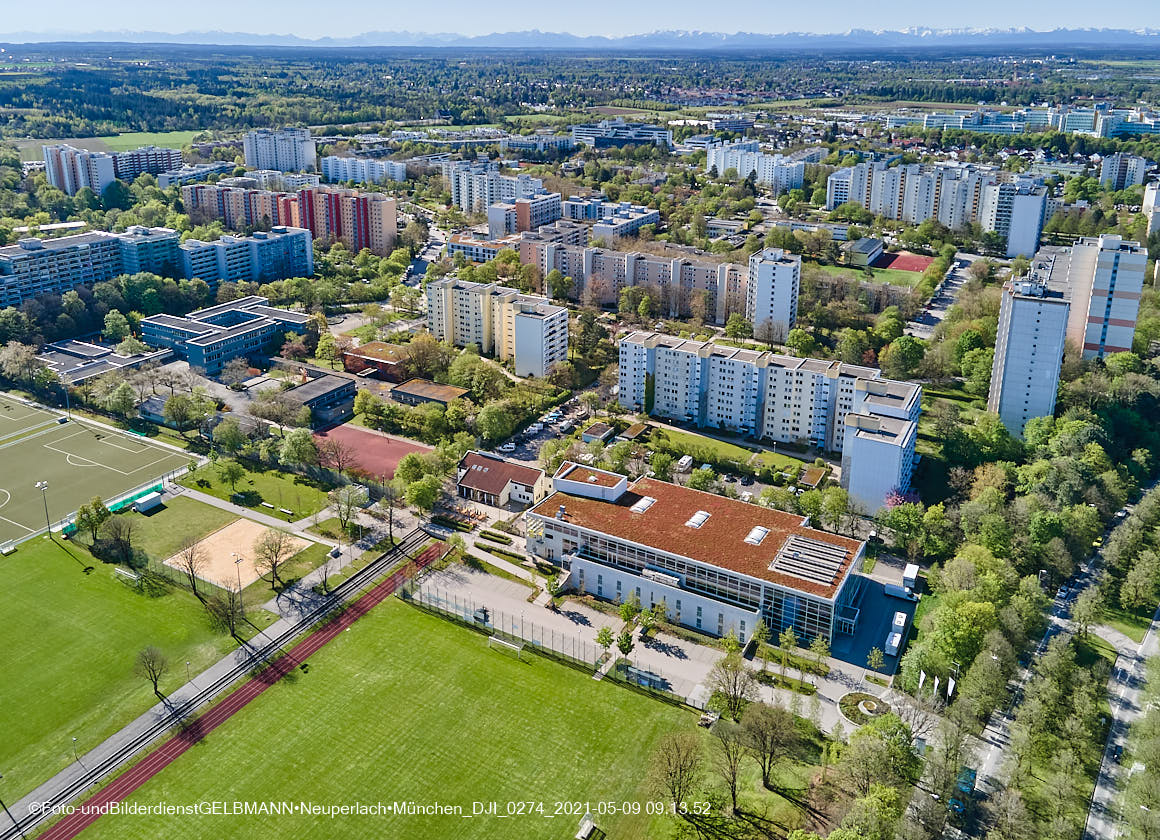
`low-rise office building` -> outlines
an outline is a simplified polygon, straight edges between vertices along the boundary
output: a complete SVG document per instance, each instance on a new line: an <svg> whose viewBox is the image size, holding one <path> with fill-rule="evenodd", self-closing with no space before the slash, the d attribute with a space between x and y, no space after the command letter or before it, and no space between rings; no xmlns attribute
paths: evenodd
<svg viewBox="0 0 1160 840"><path fill-rule="evenodd" d="M347 372L356 373L364 376L373 375L380 379L393 382L403 382L407 377L407 349L403 346L380 341L372 341L343 352L342 357L344 368Z"/></svg>
<svg viewBox="0 0 1160 840"><path fill-rule="evenodd" d="M650 124L626 122L621 116L591 124L575 125L571 126L571 136L575 143L583 144L596 149L629 145L650 144L668 147L672 146L672 131L664 127Z"/></svg>
<svg viewBox="0 0 1160 840"><path fill-rule="evenodd" d="M220 161L191 165L183 165L157 174L158 187L164 190L172 186L179 186L204 181L214 174L223 175L234 171L236 165L231 161Z"/></svg>
<svg viewBox="0 0 1160 840"><path fill-rule="evenodd" d="M346 377L327 374L311 379L284 392L285 396L310 410L312 423L315 427L336 424L353 416L354 401L357 393L355 380Z"/></svg>
<svg viewBox="0 0 1160 840"><path fill-rule="evenodd" d="M162 314L147 317L141 320L142 340L151 346L170 348L179 356L188 360L190 366L202 369L212 376L220 372L225 363L235 358L263 357L282 344L287 332L304 333L309 321L309 315L269 306L267 297L249 296L231 302L220 304L180 316Z"/></svg>
<svg viewBox="0 0 1160 840"><path fill-rule="evenodd" d="M63 384L76 385L98 376L114 371L130 370L148 364L160 364L174 355L170 349L150 350L126 356L118 354L115 347L103 344L70 339L46 345L36 357L59 377Z"/></svg>
<svg viewBox="0 0 1160 840"><path fill-rule="evenodd" d="M392 388L390 392L391 399L404 404L413 406L431 402L437 403L445 407L454 400L464 398L471 394L470 390L454 386L440 384L421 378L412 378Z"/></svg>
<svg viewBox="0 0 1160 840"><path fill-rule="evenodd" d="M492 506L506 508L510 506L521 508L540 502L547 494L550 484L542 470L509 461L490 453L474 451L466 454L457 465L457 495L462 498Z"/></svg>
<svg viewBox="0 0 1160 840"><path fill-rule="evenodd" d="M833 638L839 633L853 634L857 623L862 579L853 572L864 553L864 543L810 528L803 517L647 478L630 484L624 476L567 462L553 476L553 493L526 513L528 552L565 570L565 586L611 601L626 601L635 596L645 609L662 604L669 621L722 637L732 630L742 642L748 641L759 619L775 634L792 625L799 639Z"/></svg>

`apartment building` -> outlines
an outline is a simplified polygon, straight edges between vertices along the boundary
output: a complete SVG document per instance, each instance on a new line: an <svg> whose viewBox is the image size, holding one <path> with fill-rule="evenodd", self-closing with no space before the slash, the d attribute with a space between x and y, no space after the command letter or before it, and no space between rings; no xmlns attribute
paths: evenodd
<svg viewBox="0 0 1160 840"><path fill-rule="evenodd" d="M845 203L855 203L878 215L912 224L933 218L955 231L978 222L984 229L1000 233L1007 242L1007 256L1035 253L1046 214L1047 192L1038 178L1019 177L992 167L982 167L971 164L904 165L891 166L885 161L868 161L833 172L827 180L827 209L833 209Z"/></svg>
<svg viewBox="0 0 1160 840"><path fill-rule="evenodd" d="M251 282L266 283L287 278L313 276L313 246L310 231L300 228L276 226L269 231L258 231L247 237L227 235L209 243L191 239L179 245L184 276L200 278L215 288L221 282Z"/></svg>
<svg viewBox="0 0 1160 840"><path fill-rule="evenodd" d="M190 366L202 369L212 376L220 372L225 363L235 358L264 356L282 342L287 332L304 333L309 320L309 315L269 306L267 297L250 296L193 312L185 316L160 314L141 319L142 340L151 346L171 348L179 356L188 360Z"/></svg>
<svg viewBox="0 0 1160 840"><path fill-rule="evenodd" d="M1102 159L1099 179L1101 185L1112 190L1121 190L1138 185L1142 185L1149 167L1149 163L1145 158L1127 153L1114 153Z"/></svg>
<svg viewBox="0 0 1160 840"><path fill-rule="evenodd" d="M216 174L221 175L232 172L235 168L235 164L230 161L215 162L192 165L182 165L157 175L158 187L164 190L172 186L180 186L207 180L212 175Z"/></svg>
<svg viewBox="0 0 1160 840"><path fill-rule="evenodd" d="M465 282L452 276L427 284L427 318L429 331L437 339L459 347L475 345L483 352L502 360L513 359L516 375L544 377L554 364L566 360L568 347L568 311L564 308L550 304L546 298L523 294L501 285Z"/></svg>
<svg viewBox="0 0 1160 840"><path fill-rule="evenodd" d="M1148 221L1147 232L1148 237L1160 231L1160 182L1151 182L1145 189L1142 207L1142 211Z"/></svg>
<svg viewBox="0 0 1160 840"><path fill-rule="evenodd" d="M497 162L491 161L447 161L441 162L441 171L452 197L452 203L466 213L483 212L492 204L513 202L520 198L531 198L544 191L541 179L522 174L511 176L499 174Z"/></svg>
<svg viewBox="0 0 1160 840"><path fill-rule="evenodd" d="M921 409L921 387L915 384L884 379L878 369L822 360L797 358L638 331L619 341L619 400L623 407L699 427L721 429L759 439L808 445L843 455L842 484L868 513L882 506L887 490L908 490L913 471L917 424ZM850 415L881 419L882 434L864 437L853 452L846 451L851 436L847 424ZM855 428L868 429L874 422L868 419ZM863 450L873 457L859 458Z"/></svg>
<svg viewBox="0 0 1160 840"><path fill-rule="evenodd" d="M987 410L996 413L1012 434L1021 438L1027 422L1032 418L1053 415L1070 311L1068 276L1071 252L1068 248L1044 248L1037 253L1026 276L1008 281L1003 287Z"/></svg>
<svg viewBox="0 0 1160 840"><path fill-rule="evenodd" d="M113 153L114 174L117 179L130 183L142 174L152 174L156 175L180 168L184 165L182 153L179 149L163 148L150 145L130 151Z"/></svg>
<svg viewBox="0 0 1160 840"><path fill-rule="evenodd" d="M504 202L491 205L487 210L489 237L494 240L516 233L535 230L561 218L561 194L543 191L526 198L518 198L511 202Z"/></svg>
<svg viewBox="0 0 1160 840"><path fill-rule="evenodd" d="M46 176L49 184L71 196L76 194L80 189L87 187L99 196L116 179L113 155L107 153L93 152L76 148L66 144L59 145L46 145L42 147Z"/></svg>
<svg viewBox="0 0 1160 840"><path fill-rule="evenodd" d="M397 211L395 198L381 193L367 193L330 187L300 190L297 197L300 226L309 229L315 239L341 241L354 253L365 248L381 256L388 256L394 248L397 240Z"/></svg>
<svg viewBox="0 0 1160 840"><path fill-rule="evenodd" d="M672 131L664 127L650 124L626 122L623 118L618 117L591 124L575 125L570 128L573 141L596 149L629 145L650 144L672 147Z"/></svg>
<svg viewBox="0 0 1160 840"><path fill-rule="evenodd" d="M285 172L274 169L247 170L244 175L236 178L228 179L227 184L233 186L244 186L261 190L293 192L306 188L318 187L322 179L319 174L303 172Z"/></svg>
<svg viewBox="0 0 1160 840"><path fill-rule="evenodd" d="M277 225L301 226L299 220L298 197L292 194L229 186L221 184L204 184L196 183L182 186L181 193L186 212L198 220L221 220L224 226L230 229L265 227Z"/></svg>
<svg viewBox="0 0 1160 840"><path fill-rule="evenodd" d="M496 239L483 239L466 234L452 234L447 241L447 247L449 256L453 257L457 254L462 254L467 260L477 263L482 263L492 260L503 250L517 250L520 243L520 237L516 235L507 236Z"/></svg>
<svg viewBox="0 0 1160 840"><path fill-rule="evenodd" d="M1136 242L1128 241L1117 235L1106 234L1093 238L1082 238L1072 247L1068 271L1071 306L1067 328L1067 340L1082 350L1083 358L1103 357L1107 354L1131 350L1147 263L1147 249Z"/></svg>
<svg viewBox="0 0 1160 840"><path fill-rule="evenodd" d="M610 242L618 238L634 236L646 225L660 225L660 215L658 210L625 202L610 206L606 204L605 211L600 220L594 223L591 233L594 239L601 239Z"/></svg>
<svg viewBox="0 0 1160 840"><path fill-rule="evenodd" d="M538 133L531 135L510 135L500 140L500 148L521 151L532 151L540 153L548 151L571 151L575 146L575 140L569 135L555 135Z"/></svg>
<svg viewBox="0 0 1160 840"><path fill-rule="evenodd" d="M405 162L333 155L324 157L320 161L321 174L330 182L383 183L391 181L401 182L407 180L407 170Z"/></svg>
<svg viewBox="0 0 1160 840"><path fill-rule="evenodd" d="M753 326L755 335L761 340L782 343L796 323L801 270L801 257L775 248L768 248L751 255L748 266L745 316Z"/></svg>
<svg viewBox="0 0 1160 840"><path fill-rule="evenodd" d="M645 609L662 605L668 621L718 636L734 632L740 641L747 642L760 619L775 633L792 626L800 639L833 638L839 633L852 634L857 626L862 579L853 571L865 552L865 543L813 529L799 516L648 478L631 483L620 475L566 461L552 478L553 492L525 514L528 551L564 570L564 586L611 601L626 601L635 596Z"/></svg>
<svg viewBox="0 0 1160 840"><path fill-rule="evenodd" d="M91 232L52 239L24 238L12 246L0 247L0 307L17 306L42 294L62 294L80 285L89 286L123 274L122 252L119 240L115 235L101 232Z"/></svg>
<svg viewBox="0 0 1160 840"><path fill-rule="evenodd" d="M720 176L730 169L735 169L743 180L753 175L757 183L769 186L775 196L803 186L806 162L778 154L769 155L761 152L756 140L744 141L729 143L716 143L708 147L705 168L707 172L715 169Z"/></svg>
<svg viewBox="0 0 1160 840"><path fill-rule="evenodd" d="M309 129L301 128L286 128L278 130L260 129L249 132L243 137L243 150L245 163L248 168L263 170L277 170L285 172L304 171L315 171L317 163L316 146Z"/></svg>
<svg viewBox="0 0 1160 840"><path fill-rule="evenodd" d="M121 273L128 274L147 272L166 277L190 277L183 273L179 250L180 236L175 230L162 227L148 227L136 225L128 228L124 233L116 234L121 258Z"/></svg>

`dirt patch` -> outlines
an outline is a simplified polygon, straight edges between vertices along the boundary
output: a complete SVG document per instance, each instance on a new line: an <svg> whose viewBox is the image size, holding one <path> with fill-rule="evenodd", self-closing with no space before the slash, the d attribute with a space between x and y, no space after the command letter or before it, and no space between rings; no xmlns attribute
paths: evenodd
<svg viewBox="0 0 1160 840"><path fill-rule="evenodd" d="M199 578L223 588L235 588L240 580L243 589L261 576L254 562L254 545L261 536L271 528L248 519L238 519L202 539L198 543L206 560ZM293 536L292 541L295 555L308 545L309 541ZM180 568L176 555L166 560L165 564L174 568Z"/></svg>

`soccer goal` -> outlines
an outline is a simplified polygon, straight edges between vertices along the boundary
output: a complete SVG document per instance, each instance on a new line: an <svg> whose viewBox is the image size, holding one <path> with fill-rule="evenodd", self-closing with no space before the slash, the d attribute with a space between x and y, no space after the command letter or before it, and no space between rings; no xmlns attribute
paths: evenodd
<svg viewBox="0 0 1160 840"><path fill-rule="evenodd" d="M514 655L517 660L522 660L522 651L525 645L521 642L510 641L495 635L489 637L488 644L489 648L505 653Z"/></svg>

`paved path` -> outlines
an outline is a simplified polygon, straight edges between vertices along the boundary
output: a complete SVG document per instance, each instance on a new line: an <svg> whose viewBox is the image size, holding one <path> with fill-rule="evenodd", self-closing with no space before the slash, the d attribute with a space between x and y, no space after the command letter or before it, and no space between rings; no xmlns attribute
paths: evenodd
<svg viewBox="0 0 1160 840"><path fill-rule="evenodd" d="M1139 646L1121 633L1105 627L1093 628L1102 638L1118 637L1123 644L1116 645L1120 653L1109 681L1109 702L1112 719L1085 826L1084 840L1112 840L1122 832L1123 814L1121 810L1123 787L1127 774L1117 758L1117 751L1123 751L1130 728L1144 713L1141 704L1145 664L1147 660L1160 654L1160 607L1158 607L1148 631Z"/></svg>
<svg viewBox="0 0 1160 840"><path fill-rule="evenodd" d="M356 601L333 621L327 623L297 644L259 675L251 678L228 696L102 789L85 804L95 811L102 806L122 801L270 687L391 595L405 578L405 570L399 569ZM75 812L63 818L40 836L44 840L70 840L98 819L99 813L87 810ZM443 550L443 546L434 544L415 559L420 569L434 560Z"/></svg>
<svg viewBox="0 0 1160 840"><path fill-rule="evenodd" d="M955 255L955 263L950 276L932 298L927 308L916 315L914 320L907 323L904 329L905 333L925 340L931 337L935 328L945 317L955 302L959 292L968 279L967 269L979 256L960 252Z"/></svg>

